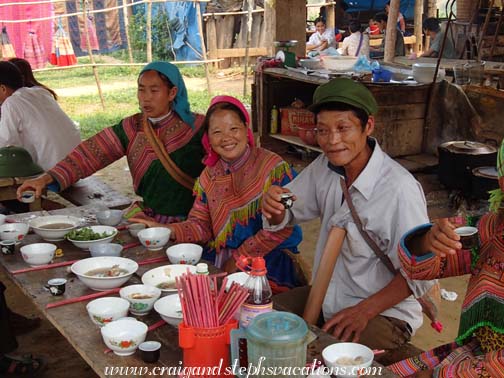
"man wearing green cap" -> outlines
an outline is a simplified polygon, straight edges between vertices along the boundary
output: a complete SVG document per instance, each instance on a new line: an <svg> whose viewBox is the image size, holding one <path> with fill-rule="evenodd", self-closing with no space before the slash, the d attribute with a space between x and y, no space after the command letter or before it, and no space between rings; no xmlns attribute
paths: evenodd
<svg viewBox="0 0 504 378"><path fill-rule="evenodd" d="M323 329L332 332L334 336L344 341L357 341L377 349L396 349L408 342L412 334L422 325L422 308L412 295L421 296L433 285L430 281L421 283L405 279L400 273L392 274L361 235L357 225L353 219L343 192L343 187L347 188L364 229L390 259L396 270L400 267L397 255L398 242L406 230L428 222L425 198L421 186L410 173L384 153L375 139L371 137L375 124L374 114L378 111L377 103L369 90L361 84L349 79L338 78L316 88L310 109L316 116L316 136L323 153L285 187L271 187L263 198L263 216L264 228L275 231L289 224L295 224L319 217L321 221L321 230L317 244L313 272L317 271L330 228L335 227L343 228L347 233L332 275L322 308L325 322ZM285 192L292 192L296 200L293 207L286 211L280 200L280 195ZM297 312L302 312L303 303L300 309L292 309Z"/></svg>

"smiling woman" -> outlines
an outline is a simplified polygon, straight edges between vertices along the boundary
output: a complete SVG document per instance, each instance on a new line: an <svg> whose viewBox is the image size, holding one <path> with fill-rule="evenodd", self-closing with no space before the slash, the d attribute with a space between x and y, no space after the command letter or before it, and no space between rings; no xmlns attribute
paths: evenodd
<svg viewBox="0 0 504 378"><path fill-rule="evenodd" d="M187 184L199 175L203 167L201 163L203 152L201 142L203 117L195 115L190 111L185 84L177 67L167 62L153 62L144 67L138 76L138 90L137 95L141 112L124 119L114 126L105 129L79 145L64 159L42 176L25 182L18 191L18 196L28 188L36 189L36 196L40 196L42 189L51 183L50 189L63 190L80 179L88 176L126 155L133 180L135 192L143 198L143 203L134 205L128 214L162 223L185 219L193 201L192 184Z"/></svg>

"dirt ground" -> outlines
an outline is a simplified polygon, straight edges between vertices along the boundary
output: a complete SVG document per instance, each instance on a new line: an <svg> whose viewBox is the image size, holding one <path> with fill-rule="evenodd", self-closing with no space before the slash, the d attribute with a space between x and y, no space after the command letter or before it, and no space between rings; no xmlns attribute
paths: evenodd
<svg viewBox="0 0 504 378"><path fill-rule="evenodd" d="M48 378L79 377L97 377L94 373L60 334L34 307L31 303L11 281L0 270L0 280L8 286L6 293L8 303L12 310L30 316L40 316L43 320L42 326L34 332L18 338L20 346L15 354L33 353L35 355L45 355L49 361L49 367L44 376ZM457 334L459 317L461 305L467 283L467 277L446 279L441 282L442 287L449 291L455 291L458 295L458 299L454 302L443 301L440 318L445 327L442 333L435 332L429 325L427 319L422 327L413 338L413 343L420 348L426 349L452 341ZM129 196L134 196L130 177L125 159L122 159L96 174L113 188ZM300 247L302 257L307 270L311 269L316 242L320 226L318 220L302 225L304 239ZM421 178L422 183L431 207L429 209L430 215L434 217L444 212L443 205L447 202L446 193L438 192L439 186L431 174ZM243 81L241 77L228 77L221 75L212 79L213 86L231 93L241 93L243 86ZM95 93L95 86L73 88L57 92L61 96L70 95L77 92L82 93ZM205 79L186 79L186 86L194 90L206 90L206 84ZM111 87L116 88L125 84L119 83ZM103 88L106 92L108 87Z"/></svg>

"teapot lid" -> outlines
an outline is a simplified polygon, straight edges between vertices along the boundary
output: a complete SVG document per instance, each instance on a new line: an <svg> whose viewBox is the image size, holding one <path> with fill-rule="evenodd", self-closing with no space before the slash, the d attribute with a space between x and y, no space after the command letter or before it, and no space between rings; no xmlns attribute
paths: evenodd
<svg viewBox="0 0 504 378"><path fill-rule="evenodd" d="M483 143L472 141L454 141L450 142L442 143L441 147L446 149L453 153L476 154L483 154L496 153L497 149L494 147Z"/></svg>
<svg viewBox="0 0 504 378"><path fill-rule="evenodd" d="M279 311L273 311L259 315L253 319L246 330L247 338L251 341L255 341L271 343L277 343L304 342L308 332L308 328L304 320L300 317L292 313Z"/></svg>

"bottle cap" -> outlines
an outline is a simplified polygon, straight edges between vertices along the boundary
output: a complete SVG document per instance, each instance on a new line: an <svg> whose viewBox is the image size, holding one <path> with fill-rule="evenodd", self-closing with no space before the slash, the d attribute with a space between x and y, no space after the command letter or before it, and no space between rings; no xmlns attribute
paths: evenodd
<svg viewBox="0 0 504 378"><path fill-rule="evenodd" d="M260 257L254 257L252 260L251 272L249 272L253 275L259 276L266 275L267 272L264 258Z"/></svg>
<svg viewBox="0 0 504 378"><path fill-rule="evenodd" d="M207 274L208 272L208 265L205 263L198 263L196 266L196 273L199 274Z"/></svg>

